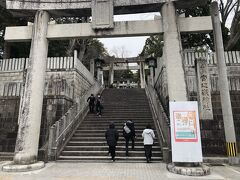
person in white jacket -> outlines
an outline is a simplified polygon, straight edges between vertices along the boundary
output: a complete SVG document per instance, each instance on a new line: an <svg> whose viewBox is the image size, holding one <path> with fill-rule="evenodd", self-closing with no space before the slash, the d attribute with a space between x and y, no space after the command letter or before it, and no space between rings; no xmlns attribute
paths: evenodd
<svg viewBox="0 0 240 180"><path fill-rule="evenodd" d="M144 130L142 134L142 136L144 140L144 146L145 154L147 162L148 164L151 160L152 152L152 146L154 141L155 135L153 130L152 129L150 124L148 124Z"/></svg>

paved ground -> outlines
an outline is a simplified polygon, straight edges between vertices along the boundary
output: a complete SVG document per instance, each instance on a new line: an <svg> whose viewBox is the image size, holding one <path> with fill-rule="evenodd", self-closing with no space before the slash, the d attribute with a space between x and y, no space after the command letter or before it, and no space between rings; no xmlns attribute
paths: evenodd
<svg viewBox="0 0 240 180"><path fill-rule="evenodd" d="M240 180L240 167L227 165L223 166L211 166L211 175L203 177L189 177L185 176L177 175L170 173L166 170L166 164L162 163L117 163L119 162L111 163L113 162L105 163L57 163L47 163L45 168L36 171L20 173L8 173L0 171L0 180L64 180L166 180L170 179L181 180L207 180L205 179L212 180L210 179L219 180ZM0 162L0 168L2 163L4 162Z"/></svg>

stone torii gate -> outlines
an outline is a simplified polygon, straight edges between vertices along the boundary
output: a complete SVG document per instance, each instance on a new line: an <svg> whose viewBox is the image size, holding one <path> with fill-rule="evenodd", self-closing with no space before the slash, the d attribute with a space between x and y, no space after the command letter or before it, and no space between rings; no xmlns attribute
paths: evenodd
<svg viewBox="0 0 240 180"><path fill-rule="evenodd" d="M114 66L114 64L119 63L137 63L139 64L138 67L134 66L134 68L129 67L128 69L133 70L139 69L140 71L140 82L141 88L145 88L145 83L146 85L145 78L145 70L144 72L145 66L145 59L142 57L137 57L123 58L107 57L103 59L107 60L109 62L109 66L108 67L104 67L104 70L109 70L109 79L110 84L113 84L114 78L114 70L123 70L127 68L118 68Z"/></svg>
<svg viewBox="0 0 240 180"><path fill-rule="evenodd" d="M166 61L170 101L187 101L187 91L182 64L181 45L180 33L205 32L212 31L211 17L182 18L176 15L176 8L184 8L205 3L207 0L109 0L78 0L73 2L66 0L59 1L57 0L6 0L6 5L7 9L11 9L13 14L17 16L35 16L34 25L30 26L6 27L5 40L9 42L31 41L30 60L30 64L28 68L24 94L19 114L19 128L13 165L2 167L6 171L24 171L40 168L44 166L42 162L37 162L38 144L41 119L41 115L46 64L49 40L93 37L98 38L136 36L143 36L164 33L164 57ZM158 19L146 21L135 21L113 22L113 14L130 14L144 12L157 12L161 11L162 16ZM90 16L92 13L92 23L60 24L48 24L50 16Z"/></svg>

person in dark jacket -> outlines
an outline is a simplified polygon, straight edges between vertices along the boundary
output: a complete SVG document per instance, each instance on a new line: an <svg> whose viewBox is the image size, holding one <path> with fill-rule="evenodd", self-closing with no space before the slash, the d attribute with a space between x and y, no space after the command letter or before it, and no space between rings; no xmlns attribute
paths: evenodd
<svg viewBox="0 0 240 180"><path fill-rule="evenodd" d="M102 113L103 105L103 100L100 94L99 93L96 99L96 111L98 116L101 117Z"/></svg>
<svg viewBox="0 0 240 180"><path fill-rule="evenodd" d="M92 93L90 97L88 97L87 102L89 102L89 109L90 113L93 113L94 112L94 108L95 104L94 106L95 100L95 98L93 94Z"/></svg>
<svg viewBox="0 0 240 180"><path fill-rule="evenodd" d="M126 156L130 155L128 153L128 148L129 142L131 139L132 143L132 149L134 149L134 145L135 135L136 137L135 133L135 129L134 124L131 120L129 120L124 124L123 131L123 135L125 139L126 155Z"/></svg>
<svg viewBox="0 0 240 180"><path fill-rule="evenodd" d="M117 143L119 136L117 129L115 129L115 127L114 123L110 123L109 128L105 133L105 137L108 145L109 147L109 151L111 155L112 159L112 161L115 161L115 152Z"/></svg>

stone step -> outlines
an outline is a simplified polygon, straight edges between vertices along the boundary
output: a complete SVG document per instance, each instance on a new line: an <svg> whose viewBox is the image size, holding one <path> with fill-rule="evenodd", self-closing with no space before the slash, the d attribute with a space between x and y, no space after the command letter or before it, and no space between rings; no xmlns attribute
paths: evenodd
<svg viewBox="0 0 240 180"><path fill-rule="evenodd" d="M13 160L14 153L12 152L0 152L0 161L6 161Z"/></svg>
<svg viewBox="0 0 240 180"><path fill-rule="evenodd" d="M116 127L120 126L123 127L125 122L127 121L118 122L114 121L104 121L98 120L100 121L89 121L83 122L80 126L82 127L87 125L88 126L109 126L110 122L114 122L115 126ZM134 126L137 130L137 127L142 127L142 126L146 127L147 124L151 124L149 125L154 126L154 123L152 122L146 123L145 121L143 122L134 122Z"/></svg>
<svg viewBox="0 0 240 180"><path fill-rule="evenodd" d="M108 151L108 146L106 145L102 146L67 146L65 147L65 151L82 151L80 150L85 151ZM135 152L136 151L144 151L144 146L135 146L133 151L131 148L131 142L129 146L129 151ZM152 147L153 151L157 151L161 152L161 147L159 146L154 146ZM126 147L124 146L117 146L117 150L121 151L125 151Z"/></svg>
<svg viewBox="0 0 240 180"><path fill-rule="evenodd" d="M74 133L73 137L105 137L105 132L101 133L96 133L94 132L90 133L86 132L84 133ZM135 132L135 135L138 137L136 138L140 138L141 140L142 136L142 131L140 132ZM119 133L119 136L123 136L123 132L121 130Z"/></svg>
<svg viewBox="0 0 240 180"><path fill-rule="evenodd" d="M72 140L68 142L67 145L68 146L106 146L107 144L105 140L103 141L74 141ZM118 141L117 143L117 147L120 146L125 146L125 141ZM135 146L143 146L143 141L136 141L135 144ZM159 146L159 144L157 140L154 141L154 146Z"/></svg>
<svg viewBox="0 0 240 180"><path fill-rule="evenodd" d="M121 124L123 125L127 120L131 119L134 123L134 124L138 125L139 124L145 124L145 125L149 123L151 124L155 124L153 123L155 122L151 121L151 118L145 119L134 119L134 120L131 118L127 119L129 118L121 118L121 117L117 119L112 117L105 117L103 114L103 116L95 118L91 118L91 119L89 118L82 122L83 123L79 125L81 126L81 125L86 123L91 124L95 124L93 123L97 124L108 123L113 122L120 125Z"/></svg>
<svg viewBox="0 0 240 180"><path fill-rule="evenodd" d="M78 136L74 136L70 139L74 141L105 141L105 136L97 137L86 137ZM141 141L142 143L143 139L137 136L137 139L135 139L136 142ZM119 139L119 141L125 141L124 137L120 136Z"/></svg>
<svg viewBox="0 0 240 180"><path fill-rule="evenodd" d="M82 126L78 127L78 130L89 130L87 129L92 130L107 130L108 126L108 125L104 126ZM144 130L146 126L142 125L144 126L138 126L134 128L141 130ZM119 134L122 130L122 127L124 126L115 126L115 127L119 132Z"/></svg>
<svg viewBox="0 0 240 180"><path fill-rule="evenodd" d="M129 119L129 118L133 117L137 118L146 117L152 117L152 114L148 113L150 114L143 113L142 114L138 113L134 114L130 113L132 114L128 113L112 113L114 112L110 113L111 112L107 113L104 112L104 116L117 117L124 117ZM92 114L89 114L87 117L87 118L92 117L96 117L96 113Z"/></svg>
<svg viewBox="0 0 240 180"><path fill-rule="evenodd" d="M126 121L126 119L124 119L121 117L109 117L111 116L106 117L104 114L104 111L103 114L101 117L97 116L91 118L89 117L86 118L86 122L88 120L98 121L98 119L102 120L111 121L119 121L117 120L122 121ZM147 117L134 117L130 119L134 122L136 121L134 120L144 120L153 122L153 120L151 118ZM112 119L109 119L110 118Z"/></svg>
<svg viewBox="0 0 240 180"><path fill-rule="evenodd" d="M139 124L145 124L149 123L154 124L153 120L152 122L151 119L152 118L144 119L140 119L142 118L136 119L129 118L121 117L117 119L113 117L107 117L103 115L104 116L93 118L87 118L86 120L82 122L82 124L86 123L97 124L108 123L113 122L117 124L122 124L126 123L126 121L130 119L131 120L135 123L134 124L138 125Z"/></svg>
<svg viewBox="0 0 240 180"><path fill-rule="evenodd" d="M58 162L95 162L93 163L100 162L107 162L111 161L111 157L109 156L60 156L57 161ZM123 157L115 156L116 162L138 162L143 163L141 162L146 162L145 157L129 157L131 156L125 157L127 156ZM160 162L162 161L162 157L152 157L152 162Z"/></svg>
<svg viewBox="0 0 240 180"><path fill-rule="evenodd" d="M130 112L137 113L150 113L149 109L141 109L139 112L139 109L135 108L134 109L132 108L124 109L126 108L122 109L118 108L117 107L113 109L104 109L104 112L107 112L112 113L110 112L117 113L125 113L123 112L128 113L132 113Z"/></svg>
<svg viewBox="0 0 240 180"><path fill-rule="evenodd" d="M104 151L64 151L66 150L62 151L61 156L103 156L108 154L108 150ZM145 152L143 151L130 151L129 154L129 156L138 157L145 157ZM118 156L122 157L126 156L126 152L124 151L119 151L117 148L116 151L116 156ZM162 153L157 151L156 153L156 151L152 151L152 157L161 157L162 155Z"/></svg>
<svg viewBox="0 0 240 180"><path fill-rule="evenodd" d="M94 130L76 130L75 133L94 133L105 134L106 130L107 129L101 129L97 130L93 129ZM144 130L135 129L135 132L138 133L142 133L143 131ZM156 133L156 130L154 130L154 133ZM122 131L122 128L121 129Z"/></svg>
<svg viewBox="0 0 240 180"><path fill-rule="evenodd" d="M78 127L73 136L67 144L61 154L58 161L63 162L102 162L104 161L109 162L110 158L107 154L108 148L105 138L105 133L109 126L109 122L114 122L115 126L119 133L119 140L117 144L116 151L116 160L124 162L146 162L144 149L143 142L141 135L147 124L151 124L154 129L154 123L152 119L152 115L149 106L148 100L146 97L145 91L141 89L127 90L109 90L104 90L103 95L102 93L104 101L103 105L104 107L102 116L98 117L95 113L88 114L82 124ZM125 157L125 140L122 135L123 127L124 123L130 119L134 122L136 131L135 148L134 150L131 150L131 140L129 143L129 157ZM162 155L161 148L156 138L153 148L153 157L157 163L162 160Z"/></svg>

